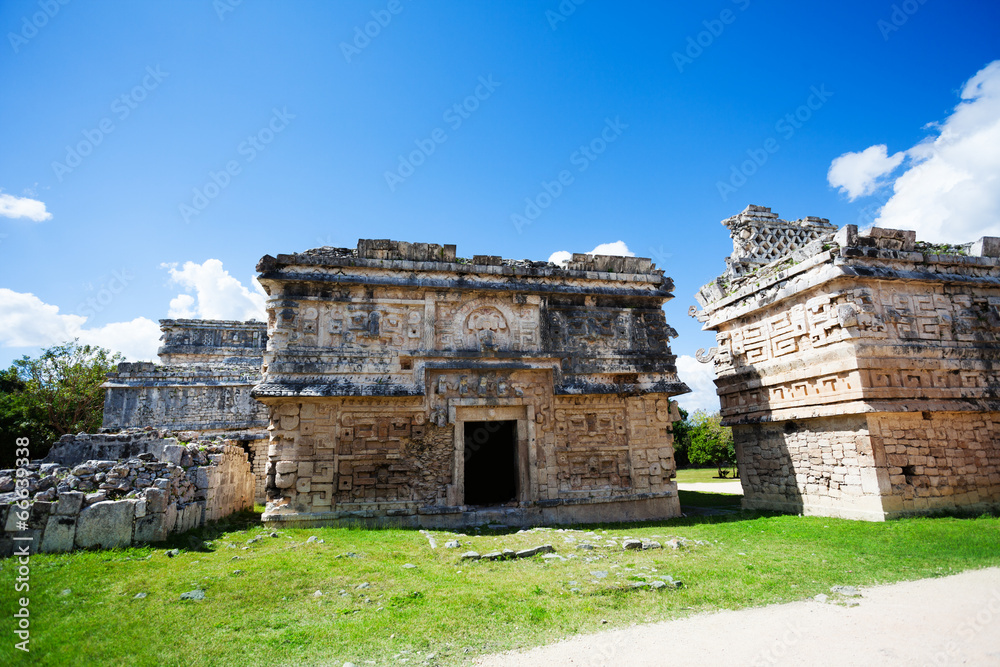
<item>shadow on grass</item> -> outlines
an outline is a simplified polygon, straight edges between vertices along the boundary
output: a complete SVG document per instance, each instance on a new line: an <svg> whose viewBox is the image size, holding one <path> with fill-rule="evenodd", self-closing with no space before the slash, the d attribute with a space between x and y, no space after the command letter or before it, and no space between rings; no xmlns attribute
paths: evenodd
<svg viewBox="0 0 1000 667"><path fill-rule="evenodd" d="M682 510L686 507L708 509L740 510L743 495L680 490L678 494Z"/></svg>
<svg viewBox="0 0 1000 667"><path fill-rule="evenodd" d="M216 550L214 546L210 546L206 543L216 539L226 533L262 528L261 512L254 510L243 510L189 531L168 536L166 541L157 543L152 546L183 549L187 551L211 552Z"/></svg>

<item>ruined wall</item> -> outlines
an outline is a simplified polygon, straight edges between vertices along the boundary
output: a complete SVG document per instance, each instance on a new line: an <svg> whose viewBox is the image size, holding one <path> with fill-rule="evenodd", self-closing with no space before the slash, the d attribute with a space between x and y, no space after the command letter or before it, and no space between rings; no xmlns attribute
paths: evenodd
<svg viewBox="0 0 1000 667"><path fill-rule="evenodd" d="M671 429L676 416L668 397L688 390L677 378L667 339L674 334L660 310L671 285L648 259L574 256L568 267L488 256L458 259L452 246L362 240L356 250L327 248L261 260L260 281L268 292L269 337L264 378L253 394L271 408L267 521L327 522L348 519L397 517L402 523L467 523L487 515L465 503L464 457L476 455L465 447L464 424L474 422L516 421L517 495L504 511L491 511L505 523L538 520L546 513L558 520L593 520L677 514ZM565 510L568 506L607 504L607 508Z"/></svg>
<svg viewBox="0 0 1000 667"><path fill-rule="evenodd" d="M918 243L913 232L875 228L862 233L851 225L811 241L745 275L728 272L702 289L698 297L705 310L695 315L717 333L718 346L705 356L714 359L723 419L735 427L748 506L874 519L916 512L1000 502L991 475L1000 458L997 440L990 440L988 427L998 403L1000 337L1000 242L988 238L962 246L930 246ZM941 457L950 477L922 464L933 439L943 436L959 450L974 449L974 463L954 467ZM736 229L771 224L754 206ZM963 493L930 491L949 487L947 480L958 483ZM904 460L909 461L907 482L900 482ZM970 433L967 423L981 425Z"/></svg>
<svg viewBox="0 0 1000 667"><path fill-rule="evenodd" d="M129 457L115 460L88 460L74 463L54 462L28 464L25 476L15 477L15 470L0 470L0 556L10 556L15 546L29 545L31 552L58 552L84 548L115 548L138 543L163 541L172 533L184 532L253 506L254 480L245 449L225 441L183 446L175 439L152 435L116 442L129 452ZM72 452L77 441L84 453L92 451L92 437L70 438L61 440L62 452ZM79 454L67 457L78 462ZM117 443L108 440L106 449Z"/></svg>
<svg viewBox="0 0 1000 667"><path fill-rule="evenodd" d="M261 380L261 365L267 337L266 323L211 320L160 320L162 344L158 352L160 363L120 363L104 384L105 392L103 431L117 431L149 428L180 435L184 440L193 440L203 436L222 436L240 442L251 457L257 477L256 501L264 504L268 414L267 407L252 397L251 390ZM82 456L83 447L77 446L58 456Z"/></svg>

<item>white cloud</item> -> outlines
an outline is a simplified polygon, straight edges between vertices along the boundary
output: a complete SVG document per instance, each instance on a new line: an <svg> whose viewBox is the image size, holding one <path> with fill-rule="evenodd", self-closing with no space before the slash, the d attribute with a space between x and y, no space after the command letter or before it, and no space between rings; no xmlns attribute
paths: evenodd
<svg viewBox="0 0 1000 667"><path fill-rule="evenodd" d="M195 303L195 298L188 294L180 294L169 302L168 318L185 319L196 318L196 312L193 307Z"/></svg>
<svg viewBox="0 0 1000 667"><path fill-rule="evenodd" d="M569 262L572 258L572 253L568 251L557 251L551 254L548 260L549 262L561 265Z"/></svg>
<svg viewBox="0 0 1000 667"><path fill-rule="evenodd" d="M0 216L16 219L21 218L26 218L36 222L41 222L52 218L52 214L47 212L45 204L41 201L25 197L18 197L0 192Z"/></svg>
<svg viewBox="0 0 1000 667"><path fill-rule="evenodd" d="M969 242L985 235L1000 236L1000 61L994 61L981 70L965 84L961 92L961 101L944 121L929 126L934 134L905 152L909 159L906 170L892 182L892 194L884 203L874 223L880 227L916 230L918 239L931 242Z"/></svg>
<svg viewBox="0 0 1000 667"><path fill-rule="evenodd" d="M73 314L60 314L58 306L47 304L31 293L21 293L5 288L0 288L0 309L5 315L0 321L0 344L6 347L47 347L64 343L79 337L81 343L101 346L123 354L131 361L143 361L154 360L159 343L160 331L158 324L146 318L137 318L129 322L111 323L98 328L83 329L86 317Z"/></svg>
<svg viewBox="0 0 1000 667"><path fill-rule="evenodd" d="M77 333L81 343L101 346L123 354L130 361L156 361L161 331L158 323L143 317L138 317L129 322L122 322L110 323L101 327L81 330Z"/></svg>
<svg viewBox="0 0 1000 667"><path fill-rule="evenodd" d="M251 279L254 291L249 290L225 270L220 260L210 258L201 264L188 261L179 270L176 264L163 264L169 269L171 282L184 288L189 294L181 294L170 301L169 316L173 318L193 318L235 320L266 320L265 303L266 295L255 279Z"/></svg>
<svg viewBox="0 0 1000 667"><path fill-rule="evenodd" d="M585 254L596 255L612 255L619 256L634 257L635 253L629 250L625 242L620 240L615 242L600 244L591 251ZM558 264L564 264L568 262L572 259L572 253L567 251L557 251L551 254L547 261Z"/></svg>
<svg viewBox="0 0 1000 667"><path fill-rule="evenodd" d="M834 159L829 169L827 178L830 185L837 187L852 201L860 196L871 194L883 184L880 179L891 172L900 165L905 157L905 152L900 152L888 157L886 144L872 146L860 152L849 152Z"/></svg>
<svg viewBox="0 0 1000 667"><path fill-rule="evenodd" d="M634 257L635 253L629 250L629 249L624 241L619 240L615 242L600 244L587 254L596 255L610 255L617 256Z"/></svg>
<svg viewBox="0 0 1000 667"><path fill-rule="evenodd" d="M31 293L21 293L5 288L0 288L0 310L5 314L0 320L0 342L6 346L14 347L47 346L61 343L71 340L87 319L83 315L59 314L58 306L47 304Z"/></svg>
<svg viewBox="0 0 1000 667"><path fill-rule="evenodd" d="M700 409L713 414L720 410L720 402L716 392L714 364L698 362L696 358L688 355L681 355L677 357L676 364L679 377L693 391L675 398L679 405L690 413Z"/></svg>

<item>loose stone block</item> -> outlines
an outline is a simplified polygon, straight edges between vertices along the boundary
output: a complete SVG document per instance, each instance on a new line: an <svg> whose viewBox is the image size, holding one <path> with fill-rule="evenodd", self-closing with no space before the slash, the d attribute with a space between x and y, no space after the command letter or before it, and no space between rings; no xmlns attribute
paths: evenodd
<svg viewBox="0 0 1000 667"><path fill-rule="evenodd" d="M140 543L151 543L160 542L165 541L169 533L167 526L166 513L155 513L144 516L135 520L134 541Z"/></svg>
<svg viewBox="0 0 1000 667"><path fill-rule="evenodd" d="M43 535L40 550L46 553L65 552L72 551L74 547L77 520L76 516L68 516L57 514L49 517Z"/></svg>
<svg viewBox="0 0 1000 667"><path fill-rule="evenodd" d="M134 513L134 505L127 501L101 501L83 509L79 516L75 539L76 545L81 548L98 547L107 549L127 546L131 543Z"/></svg>
<svg viewBox="0 0 1000 667"><path fill-rule="evenodd" d="M59 515L76 515L81 510L85 494L77 491L64 492L59 493L57 503L54 510L54 514Z"/></svg>
<svg viewBox="0 0 1000 667"><path fill-rule="evenodd" d="M150 488L145 490L146 506L147 513L161 513L166 511L168 495L166 490L155 488Z"/></svg>
<svg viewBox="0 0 1000 667"><path fill-rule="evenodd" d="M173 465L181 465L183 458L187 451L185 447L181 445L168 445L164 447L163 460Z"/></svg>

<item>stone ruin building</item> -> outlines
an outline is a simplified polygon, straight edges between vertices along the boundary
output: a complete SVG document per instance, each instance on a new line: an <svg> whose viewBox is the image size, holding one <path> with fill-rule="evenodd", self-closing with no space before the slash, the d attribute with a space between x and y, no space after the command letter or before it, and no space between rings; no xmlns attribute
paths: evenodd
<svg viewBox="0 0 1000 667"><path fill-rule="evenodd" d="M671 297L672 282L647 259L576 254L564 269L548 262L513 261L494 256L456 257L456 246L364 240L354 249L324 247L297 254L266 256L258 263L259 280L267 293L268 337L261 382L251 392L270 413L265 522L276 526L356 522L452 527L492 521L509 525L654 519L679 516L671 431L678 414L669 397L689 391L678 379L668 339L676 335L660 308Z"/></svg>
<svg viewBox="0 0 1000 667"><path fill-rule="evenodd" d="M266 464L268 415L266 407L251 397L251 389L260 382L262 358L268 340L265 322L176 319L160 320L162 345L158 351L160 363L121 363L104 384L105 394L103 428L108 431L153 428L171 432L188 441L218 437L236 442L247 450L258 479L256 500L264 504L264 473Z"/></svg>
<svg viewBox="0 0 1000 667"><path fill-rule="evenodd" d="M961 246L935 246L915 241L915 232L875 228L861 232L852 224L838 230L825 219L782 220L768 208L753 206L722 222L731 232L734 249L724 274L700 290L692 314L717 335L717 347L699 360L714 360L724 425L732 425L745 495L744 507L873 520L944 510L990 511L1000 508L1000 239L989 237Z"/></svg>

